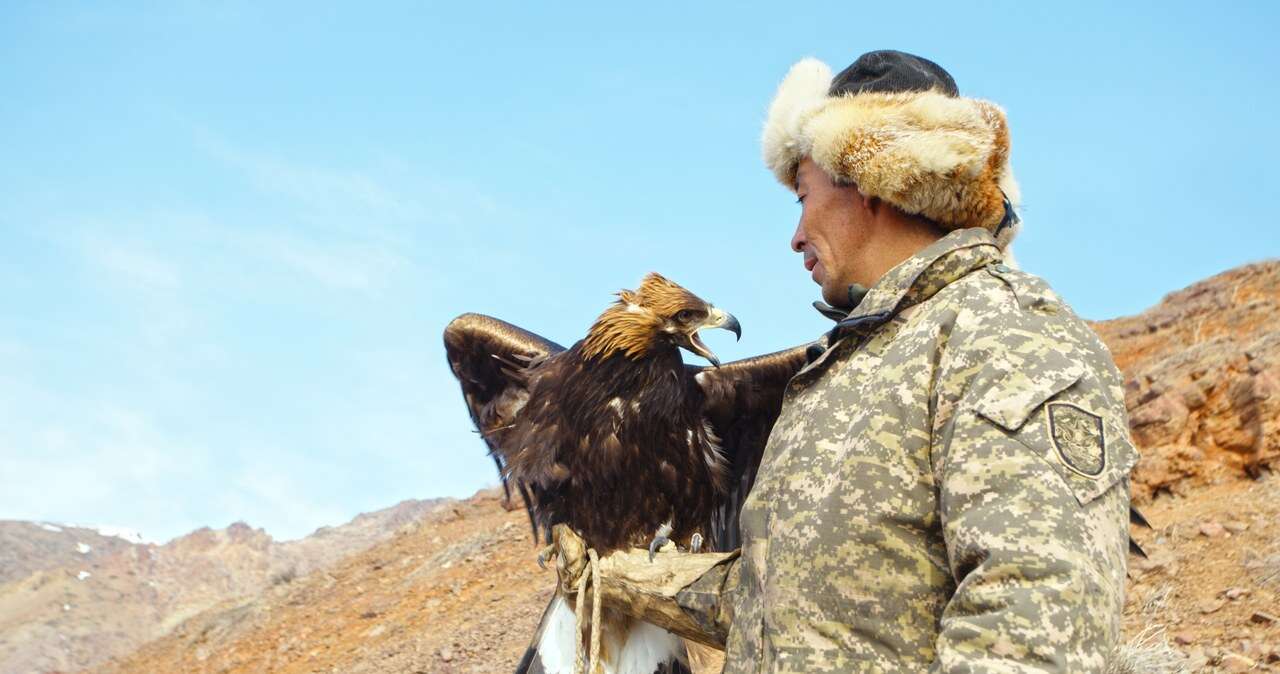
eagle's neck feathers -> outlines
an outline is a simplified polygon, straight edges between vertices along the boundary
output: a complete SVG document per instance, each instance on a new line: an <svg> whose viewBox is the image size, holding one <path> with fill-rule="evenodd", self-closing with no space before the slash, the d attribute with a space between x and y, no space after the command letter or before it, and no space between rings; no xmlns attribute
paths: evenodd
<svg viewBox="0 0 1280 674"><path fill-rule="evenodd" d="M641 306L633 292L622 291L617 302L607 308L596 320L583 341L582 352L586 358L600 358L620 354L634 360L647 356L656 344L663 322L653 311Z"/></svg>

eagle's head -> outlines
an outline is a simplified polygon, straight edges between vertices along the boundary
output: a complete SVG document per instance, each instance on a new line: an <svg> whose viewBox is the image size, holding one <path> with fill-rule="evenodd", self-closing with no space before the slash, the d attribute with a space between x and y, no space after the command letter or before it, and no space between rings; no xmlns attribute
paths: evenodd
<svg viewBox="0 0 1280 674"><path fill-rule="evenodd" d="M663 346L671 345L684 348L719 366L719 359L699 338L698 331L705 328L725 328L740 338L741 328L736 318L706 302L687 290L656 273L649 273L636 290L623 290L617 293L618 300L601 314L591 328L583 344L583 352L587 357L606 356L621 353L636 360Z"/></svg>

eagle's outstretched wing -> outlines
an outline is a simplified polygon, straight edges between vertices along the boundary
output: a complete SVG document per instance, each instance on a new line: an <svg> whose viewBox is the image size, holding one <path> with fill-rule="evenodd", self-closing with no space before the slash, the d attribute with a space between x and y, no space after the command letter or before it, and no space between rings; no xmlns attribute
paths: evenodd
<svg viewBox="0 0 1280 674"><path fill-rule="evenodd" d="M454 374L460 382L464 398L474 424L486 443L502 478L504 491L509 501L510 491L505 469L508 459L502 443L503 431L515 420L528 398L528 372L532 366L557 353L564 351L562 346L504 321L480 314L468 313L455 318L445 329L444 342L448 360ZM527 485L517 483L537 537L537 528Z"/></svg>
<svg viewBox="0 0 1280 674"><path fill-rule="evenodd" d="M731 362L718 368L691 368L696 371L695 377L707 397L705 415L713 425L731 469L728 491L713 515L709 528L709 543L712 550L727 551L739 547L741 542L738 527L739 511L754 482L765 444L779 414L786 384L806 363L806 345L782 351Z"/></svg>

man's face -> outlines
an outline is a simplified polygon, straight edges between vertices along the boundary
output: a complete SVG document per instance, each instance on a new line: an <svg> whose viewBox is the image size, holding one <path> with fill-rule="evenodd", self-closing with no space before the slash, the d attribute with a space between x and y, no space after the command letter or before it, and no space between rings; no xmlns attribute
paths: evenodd
<svg viewBox="0 0 1280 674"><path fill-rule="evenodd" d="M858 270L866 254L873 227L867 201L853 185L836 185L812 159L807 157L799 163L797 175L797 193L802 206L802 213L791 243L792 250L803 253L805 269L810 270L813 280L821 286L824 301L834 306L848 307L848 286L856 281Z"/></svg>

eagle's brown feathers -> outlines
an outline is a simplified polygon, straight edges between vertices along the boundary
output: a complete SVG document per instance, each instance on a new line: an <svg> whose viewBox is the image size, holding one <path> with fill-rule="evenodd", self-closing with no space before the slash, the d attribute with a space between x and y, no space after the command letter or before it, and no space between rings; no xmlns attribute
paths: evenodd
<svg viewBox="0 0 1280 674"><path fill-rule="evenodd" d="M680 346L715 360L695 334L700 327L738 327L735 319L659 274L648 274L636 291L624 290L593 324L586 337L567 349L498 320L472 314L458 318L446 329L445 340L451 366L460 380L471 415L500 468L505 484L513 482L526 498L536 531L567 521L599 552L647 542L661 524L670 523L675 531L671 538L684 543L694 531L722 544L736 539L736 511L749 486L765 440L780 408L783 386L805 361L802 347L713 369L683 365Z"/></svg>

